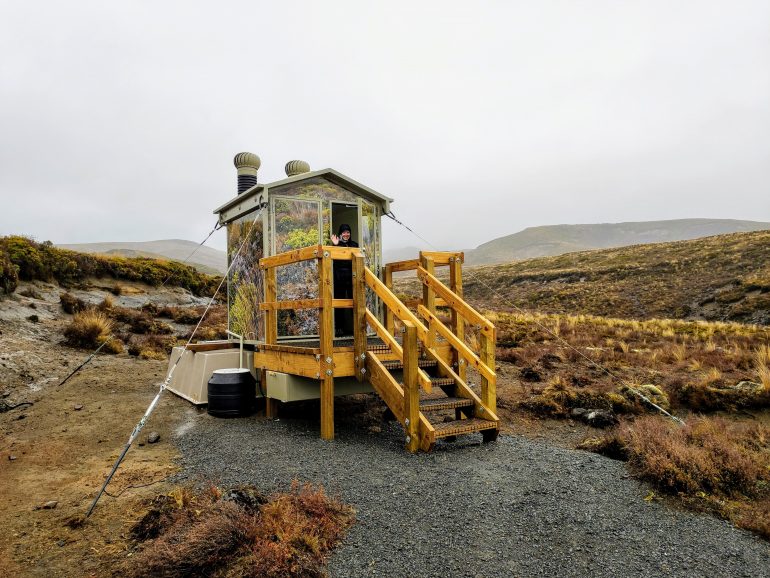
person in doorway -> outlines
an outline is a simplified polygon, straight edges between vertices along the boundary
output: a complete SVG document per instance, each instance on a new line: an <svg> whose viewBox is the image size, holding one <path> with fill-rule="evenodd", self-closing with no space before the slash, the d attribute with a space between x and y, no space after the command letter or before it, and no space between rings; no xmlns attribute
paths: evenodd
<svg viewBox="0 0 770 578"><path fill-rule="evenodd" d="M334 283L334 299L351 299L353 295L352 276L352 261L335 260L333 265ZM334 310L335 318L335 335L339 337L353 335L354 331L353 322L353 311L349 308L339 308ZM341 247L359 247L358 243L351 239L351 227L347 224L341 224L337 235L332 234L331 238L333 245Z"/></svg>

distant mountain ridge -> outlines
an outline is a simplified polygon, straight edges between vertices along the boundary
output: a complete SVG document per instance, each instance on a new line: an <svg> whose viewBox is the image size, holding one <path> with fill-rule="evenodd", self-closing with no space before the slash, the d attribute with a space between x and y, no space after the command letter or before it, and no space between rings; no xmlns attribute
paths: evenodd
<svg viewBox="0 0 770 578"><path fill-rule="evenodd" d="M559 255L572 252L653 243L681 241L737 232L750 232L770 229L770 223L742 220L720 219L698 219L590 224L564 225L553 225L530 227L519 232L492 240L466 252L466 263L475 265L501 263L517 260Z"/></svg>
<svg viewBox="0 0 770 578"><path fill-rule="evenodd" d="M141 242L111 242L76 244L56 244L57 247L81 252L130 257L148 257L158 259L168 259L186 263L195 267L202 272L212 274L223 274L227 268L227 257L225 252L205 246L198 247L198 243L179 239L171 239Z"/></svg>

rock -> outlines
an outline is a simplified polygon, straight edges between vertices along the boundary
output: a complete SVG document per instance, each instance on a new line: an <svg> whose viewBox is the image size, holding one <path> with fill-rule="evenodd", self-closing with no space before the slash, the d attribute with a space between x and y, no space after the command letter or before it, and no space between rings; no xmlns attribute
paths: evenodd
<svg viewBox="0 0 770 578"><path fill-rule="evenodd" d="M382 429L380 426L375 425L368 427L368 431L371 433L377 433L377 434L381 433Z"/></svg>
<svg viewBox="0 0 770 578"><path fill-rule="evenodd" d="M523 380L534 382L540 382L542 379L541 375L536 370L531 367L526 367L520 370L521 376Z"/></svg>
<svg viewBox="0 0 770 578"><path fill-rule="evenodd" d="M9 461L15 461L17 458L17 456L13 455L9 455L8 458Z"/></svg>
<svg viewBox="0 0 770 578"><path fill-rule="evenodd" d="M63 547L65 545L65 541L63 540L59 540L57 543L57 544L59 547Z"/></svg>
<svg viewBox="0 0 770 578"><path fill-rule="evenodd" d="M585 413L589 411L585 408L573 408L570 413L571 417L581 418L581 420Z"/></svg>
<svg viewBox="0 0 770 578"><path fill-rule="evenodd" d="M762 384L749 381L741 381L733 387L734 388L727 388L745 392L748 393L761 393L764 388Z"/></svg>
<svg viewBox="0 0 770 578"><path fill-rule="evenodd" d="M147 440L148 443L151 444L157 443L160 439L160 434L157 432L153 431L148 435Z"/></svg>
<svg viewBox="0 0 770 578"><path fill-rule="evenodd" d="M611 412L607 410L597 409L591 409L581 416L584 422L593 427L604 428L617 424L619 419Z"/></svg>
<svg viewBox="0 0 770 578"><path fill-rule="evenodd" d="M76 404L73 409L76 411L78 411L82 410L84 406L81 404Z"/></svg>
<svg viewBox="0 0 770 578"><path fill-rule="evenodd" d="M52 500L50 501L43 503L45 504L39 505L34 507L35 510L46 509L54 509L58 506L58 501Z"/></svg>

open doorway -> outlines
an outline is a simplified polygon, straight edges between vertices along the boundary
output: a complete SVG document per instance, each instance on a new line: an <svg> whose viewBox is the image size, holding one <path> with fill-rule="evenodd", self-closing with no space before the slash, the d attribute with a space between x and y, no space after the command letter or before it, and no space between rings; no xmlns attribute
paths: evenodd
<svg viewBox="0 0 770 578"><path fill-rule="evenodd" d="M358 209L358 205L356 204L331 202L331 229L330 234L338 234L340 225L345 224L349 225L351 229L351 239L361 246L361 240L359 228Z"/></svg>

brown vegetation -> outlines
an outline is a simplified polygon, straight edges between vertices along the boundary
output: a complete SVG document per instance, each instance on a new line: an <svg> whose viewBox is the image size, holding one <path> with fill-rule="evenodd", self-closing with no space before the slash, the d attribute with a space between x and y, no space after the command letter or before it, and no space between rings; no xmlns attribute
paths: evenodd
<svg viewBox="0 0 770 578"><path fill-rule="evenodd" d="M579 252L502 264L467 268L464 274L465 295L476 307L509 312L516 307L530 311L566 314L588 314L636 319L673 318L737 321L770 325L770 230L723 235L680 242L650 244L601 250ZM395 284L398 291L415 297L420 289L415 281L402 279Z"/></svg>
<svg viewBox="0 0 770 578"><path fill-rule="evenodd" d="M147 513L133 528L132 535L138 544L138 551L121 570L121 575L136 577L173 577L199 575L227 577L257 577L322 576L326 556L338 543L353 520L353 510L325 494L323 489L295 484L290 492L266 497L251 487L241 487L225 492L215 487L198 492L183 487L166 496L157 496Z"/></svg>
<svg viewBox="0 0 770 578"><path fill-rule="evenodd" d="M691 417L684 427L659 416L645 416L624 423L611 433L602 438L590 440L583 444L583 448L627 459L633 473L663 492L680 496L692 507L712 511L742 527L752 530L770 539L770 519L767 515L770 510L770 428L755 424L741 423L718 417Z"/></svg>

